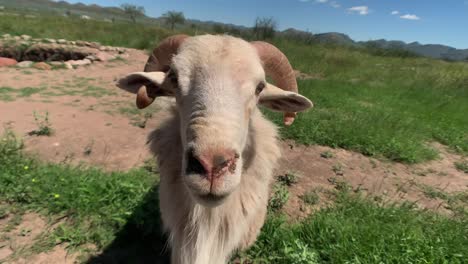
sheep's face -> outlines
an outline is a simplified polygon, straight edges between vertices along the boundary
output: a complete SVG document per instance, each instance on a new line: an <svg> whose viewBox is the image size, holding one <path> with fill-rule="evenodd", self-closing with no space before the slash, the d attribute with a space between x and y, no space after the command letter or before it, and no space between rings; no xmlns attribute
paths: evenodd
<svg viewBox="0 0 468 264"><path fill-rule="evenodd" d="M231 39L207 40L202 38L182 46L178 55L174 57L169 75L177 77L175 95L181 122L180 133L184 148L183 167L183 179L194 198L198 201L207 206L219 204L236 189L241 180L243 160L242 153L247 140L250 118L256 106L260 94L266 85L265 76L262 66L254 49L245 42Z"/></svg>
<svg viewBox="0 0 468 264"><path fill-rule="evenodd" d="M173 131L180 134L183 149L182 172L180 176L194 199L202 205L212 207L220 204L232 193L236 191L241 181L243 166L243 152L246 145L252 115L258 110L257 105L260 101L266 106L275 110L295 112L305 110L311 106L310 100L297 94L284 91L267 83L260 59L254 48L243 40L227 37L221 37L217 38L200 36L192 38L181 46L178 53L172 60L171 68L162 81L162 75L150 82L161 89L160 94L169 94L175 96L178 111L180 119L180 131Z"/></svg>

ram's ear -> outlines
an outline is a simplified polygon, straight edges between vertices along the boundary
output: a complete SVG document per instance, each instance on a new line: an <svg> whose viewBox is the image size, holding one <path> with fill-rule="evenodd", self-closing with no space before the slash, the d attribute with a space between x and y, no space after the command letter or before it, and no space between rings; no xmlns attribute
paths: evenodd
<svg viewBox="0 0 468 264"><path fill-rule="evenodd" d="M259 104L260 104L272 110L281 112L292 113L301 112L313 107L313 103L307 98L297 93L286 91L279 88L273 85L268 83L264 90L260 94L259 100Z"/></svg>
<svg viewBox="0 0 468 264"><path fill-rule="evenodd" d="M173 93L171 87L166 80L166 73L162 72L135 72L127 75L117 81L116 86L124 90L137 95L136 102L137 107L140 109L144 108L148 106L153 102L156 97L161 96L173 96Z"/></svg>

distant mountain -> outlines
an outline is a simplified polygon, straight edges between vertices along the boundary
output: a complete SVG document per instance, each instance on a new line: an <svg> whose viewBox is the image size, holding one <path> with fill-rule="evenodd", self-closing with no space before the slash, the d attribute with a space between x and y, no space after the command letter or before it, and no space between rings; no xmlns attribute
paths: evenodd
<svg viewBox="0 0 468 264"><path fill-rule="evenodd" d="M448 46L436 44L421 44L417 42L407 43L400 41L389 41L382 39L378 40L363 42L358 42L361 44L373 44L379 47L384 48L394 48L406 50L410 51L423 56L428 57L439 59L451 60L456 61L468 61L468 49L458 49Z"/></svg>
<svg viewBox="0 0 468 264"><path fill-rule="evenodd" d="M341 33L333 32L328 33L314 34L314 38L317 42L327 44L331 44L350 45L356 45L356 42L349 37L348 35Z"/></svg>
<svg viewBox="0 0 468 264"><path fill-rule="evenodd" d="M38 13L54 13L60 15L68 14L81 16L84 15L97 19L101 19L112 20L112 19L130 21L130 20L123 10L117 7L104 7L94 4L88 5L81 3L72 4L65 1L37 0L0 0L0 6L3 6L8 9L25 10ZM151 23L155 23L159 20L145 16L140 17L140 22Z"/></svg>
<svg viewBox="0 0 468 264"><path fill-rule="evenodd" d="M426 57L456 61L468 61L468 49L456 49L445 45L429 44L421 44L417 42L407 43L400 41L391 41L383 39L377 40L356 42L347 35L342 33L334 32L316 34L291 28L278 32L279 35L290 38L300 40L306 43L319 43L358 46L373 46L388 49L400 49L407 50ZM25 10L41 13L53 13L61 15L69 14L78 15L85 15L95 19L113 20L130 21L130 20L123 10L117 7L102 7L96 4L86 5L82 3L71 4L65 1L39 0L0 0L0 5L10 9ZM188 18L185 27L192 27L204 30L214 31L218 33L228 32L240 35L252 29L248 27L211 21L202 21ZM154 18L147 16L141 16L137 21L148 24L163 25L164 19L160 18Z"/></svg>

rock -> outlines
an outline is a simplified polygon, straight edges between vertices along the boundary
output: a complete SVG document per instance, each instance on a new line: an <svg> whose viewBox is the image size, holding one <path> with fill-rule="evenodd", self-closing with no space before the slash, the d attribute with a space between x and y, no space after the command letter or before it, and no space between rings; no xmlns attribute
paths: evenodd
<svg viewBox="0 0 468 264"><path fill-rule="evenodd" d="M59 61L53 61L49 62L50 65L60 67L61 65L62 67L64 63Z"/></svg>
<svg viewBox="0 0 468 264"><path fill-rule="evenodd" d="M98 58L97 57L93 55L90 55L85 58L86 59L87 59L93 62L96 61L98 61Z"/></svg>
<svg viewBox="0 0 468 264"><path fill-rule="evenodd" d="M95 55L95 58L96 56L97 60L102 61L107 61L115 59L116 57L112 55L105 52L100 52Z"/></svg>
<svg viewBox="0 0 468 264"><path fill-rule="evenodd" d="M20 41L21 39L21 37L19 36L14 36L13 39L17 41Z"/></svg>
<svg viewBox="0 0 468 264"><path fill-rule="evenodd" d="M32 61L22 61L17 64L16 65L17 67L22 68L27 68L31 67L34 62Z"/></svg>
<svg viewBox="0 0 468 264"><path fill-rule="evenodd" d="M53 43L54 44L58 42L54 39L53 39L48 38L43 40L48 43Z"/></svg>
<svg viewBox="0 0 468 264"><path fill-rule="evenodd" d="M16 65L18 62L14 59L7 58L1 57L0 58L0 67L11 66Z"/></svg>
<svg viewBox="0 0 468 264"><path fill-rule="evenodd" d="M28 35L21 35L20 37L24 40L28 41L32 39L32 37Z"/></svg>
<svg viewBox="0 0 468 264"><path fill-rule="evenodd" d="M11 38L11 35L9 34L3 34L2 37L6 39Z"/></svg>
<svg viewBox="0 0 468 264"><path fill-rule="evenodd" d="M127 51L123 48L117 48L117 52L120 54L122 54L126 52Z"/></svg>
<svg viewBox="0 0 468 264"><path fill-rule="evenodd" d="M53 68L50 65L44 62L39 62L33 65L33 67L37 69L44 70L50 70Z"/></svg>
<svg viewBox="0 0 468 264"><path fill-rule="evenodd" d="M68 69L74 69L72 65L68 62L65 62L64 65L65 68Z"/></svg>
<svg viewBox="0 0 468 264"><path fill-rule="evenodd" d="M67 44L67 40L63 39L58 39L57 42L59 44Z"/></svg>
<svg viewBox="0 0 468 264"><path fill-rule="evenodd" d="M76 45L79 46L86 46L86 42L84 41L76 41Z"/></svg>
<svg viewBox="0 0 468 264"><path fill-rule="evenodd" d="M85 59L81 60L71 60L66 62L73 66L83 66L90 65L92 62L88 59Z"/></svg>

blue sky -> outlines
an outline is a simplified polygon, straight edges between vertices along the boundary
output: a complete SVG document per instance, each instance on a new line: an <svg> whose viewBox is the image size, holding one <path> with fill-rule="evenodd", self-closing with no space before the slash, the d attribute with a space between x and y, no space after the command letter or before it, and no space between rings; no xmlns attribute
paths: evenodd
<svg viewBox="0 0 468 264"><path fill-rule="evenodd" d="M272 16L278 21L279 29L285 29L291 27L303 30L308 30L313 33L336 32L344 33L356 40L367 40L385 38L391 40L402 40L406 42L417 41L424 44L444 44L459 48L468 48L468 0L268 0L230 0L165 0L80 0L87 4L94 3L106 6L117 6L123 3L132 3L144 6L148 15L156 17L169 10L183 11L187 18L216 21L241 25L251 26L257 16ZM68 2L79 2L74 0Z"/></svg>

